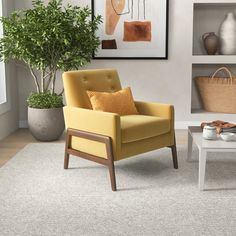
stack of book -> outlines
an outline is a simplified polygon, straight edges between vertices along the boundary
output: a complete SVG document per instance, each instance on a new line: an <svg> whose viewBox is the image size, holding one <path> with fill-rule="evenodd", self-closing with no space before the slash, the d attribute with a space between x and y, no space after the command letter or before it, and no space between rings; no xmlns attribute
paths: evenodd
<svg viewBox="0 0 236 236"><path fill-rule="evenodd" d="M201 125L202 130L206 124L207 125L208 125L216 127L217 131L217 133L227 132L231 132L236 133L236 124L231 123L223 121L217 120L216 121L208 122L202 122Z"/></svg>
<svg viewBox="0 0 236 236"><path fill-rule="evenodd" d="M236 127L231 127L233 128L224 128L220 129L223 130L220 132L231 132L236 133Z"/></svg>

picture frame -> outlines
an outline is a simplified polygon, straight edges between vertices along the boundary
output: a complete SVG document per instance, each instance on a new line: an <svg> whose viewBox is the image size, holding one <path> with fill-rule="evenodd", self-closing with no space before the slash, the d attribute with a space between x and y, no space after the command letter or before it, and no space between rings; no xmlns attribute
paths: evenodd
<svg viewBox="0 0 236 236"><path fill-rule="evenodd" d="M153 59L168 60L168 16L169 0L98 0L92 0L92 17L99 15L102 16L103 23L101 23L96 33L101 41L101 45L93 56L93 59Z"/></svg>

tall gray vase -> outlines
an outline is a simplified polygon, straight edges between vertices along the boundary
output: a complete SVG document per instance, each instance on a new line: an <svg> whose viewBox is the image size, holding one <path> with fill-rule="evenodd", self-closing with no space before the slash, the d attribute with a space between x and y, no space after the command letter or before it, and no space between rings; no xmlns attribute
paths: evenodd
<svg viewBox="0 0 236 236"><path fill-rule="evenodd" d="M229 12L226 16L220 27L219 33L220 41L220 54L227 55L232 55L236 54L236 22L234 16L235 15L231 12Z"/></svg>

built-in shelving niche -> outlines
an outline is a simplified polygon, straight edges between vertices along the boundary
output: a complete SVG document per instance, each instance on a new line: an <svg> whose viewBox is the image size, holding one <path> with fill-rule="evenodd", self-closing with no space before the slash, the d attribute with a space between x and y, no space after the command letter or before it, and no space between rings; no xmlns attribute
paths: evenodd
<svg viewBox="0 0 236 236"><path fill-rule="evenodd" d="M229 68L234 74L236 77L236 55L219 55L219 53L216 55L207 55L203 45L202 39L202 35L207 32L215 32L218 36L220 26L228 12L234 12L236 18L236 1L230 0L221 1L217 0L215 2L210 0L203 1L199 0L195 0L193 7L193 29L192 52L192 62L191 99L191 114L202 120L206 119L219 119L235 121L236 119L236 114L232 114L216 113L208 112L203 109L202 103L197 90L196 85L194 81L194 77L199 76L209 76L213 74L219 67L225 66ZM226 76L228 75L221 74L218 76ZM230 103L230 97L229 100Z"/></svg>
<svg viewBox="0 0 236 236"><path fill-rule="evenodd" d="M236 16L236 2L234 3L227 3L227 0L226 1L222 1L222 3L194 3L193 10L193 46L192 51L193 49L193 55L206 55L205 49L204 49L202 41L202 35L207 32L215 32L218 36L220 26L224 19L226 14L229 12L234 12Z"/></svg>
<svg viewBox="0 0 236 236"><path fill-rule="evenodd" d="M218 68L226 66L226 67L230 69L235 76L236 76L236 64L193 64L192 67L192 84L191 89L192 87L191 95L192 93L191 102L191 113L194 114L198 114L202 115L207 114L213 114L210 112L208 112L204 110L202 104L201 99L197 90L197 89L194 78L198 76L211 76ZM223 72L219 72L219 77L228 77L228 75ZM222 119L224 118L224 114L222 113L217 113L217 115L222 117ZM233 120L233 118L235 119L236 114L232 114L230 115ZM230 99L229 97L229 102L231 102Z"/></svg>

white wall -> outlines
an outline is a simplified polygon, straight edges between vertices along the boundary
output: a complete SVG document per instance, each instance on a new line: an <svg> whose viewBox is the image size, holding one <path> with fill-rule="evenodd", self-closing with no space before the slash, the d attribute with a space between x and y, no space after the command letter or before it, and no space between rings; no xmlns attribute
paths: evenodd
<svg viewBox="0 0 236 236"><path fill-rule="evenodd" d="M18 110L18 93L17 80L16 75L15 66L10 63L6 65L6 77L8 89L9 94L8 94L10 101L10 110L0 115L0 140L5 137L18 128L19 113ZM4 13L8 13L11 12L14 8L14 4L13 0L3 0L3 5Z"/></svg>
<svg viewBox="0 0 236 236"><path fill-rule="evenodd" d="M178 124L183 124L180 122L191 121L197 121L196 117L190 113L191 107L191 68L192 42L192 0L169 0L169 59L165 61L166 60L95 60L86 68L114 68L118 69L123 86L131 86L135 99L148 101L169 103L174 104L176 112L176 120ZM27 119L27 112L25 100L29 93L34 88L29 73L25 69L17 67L17 75L19 83L19 112L20 120L23 121ZM68 3L80 5L82 6L91 4L91 0L64 0L63 3ZM19 0L15 0L15 4L16 8L26 8L31 6L31 1ZM62 85L61 78L58 78L60 88ZM198 118L198 120L202 120L202 118Z"/></svg>

